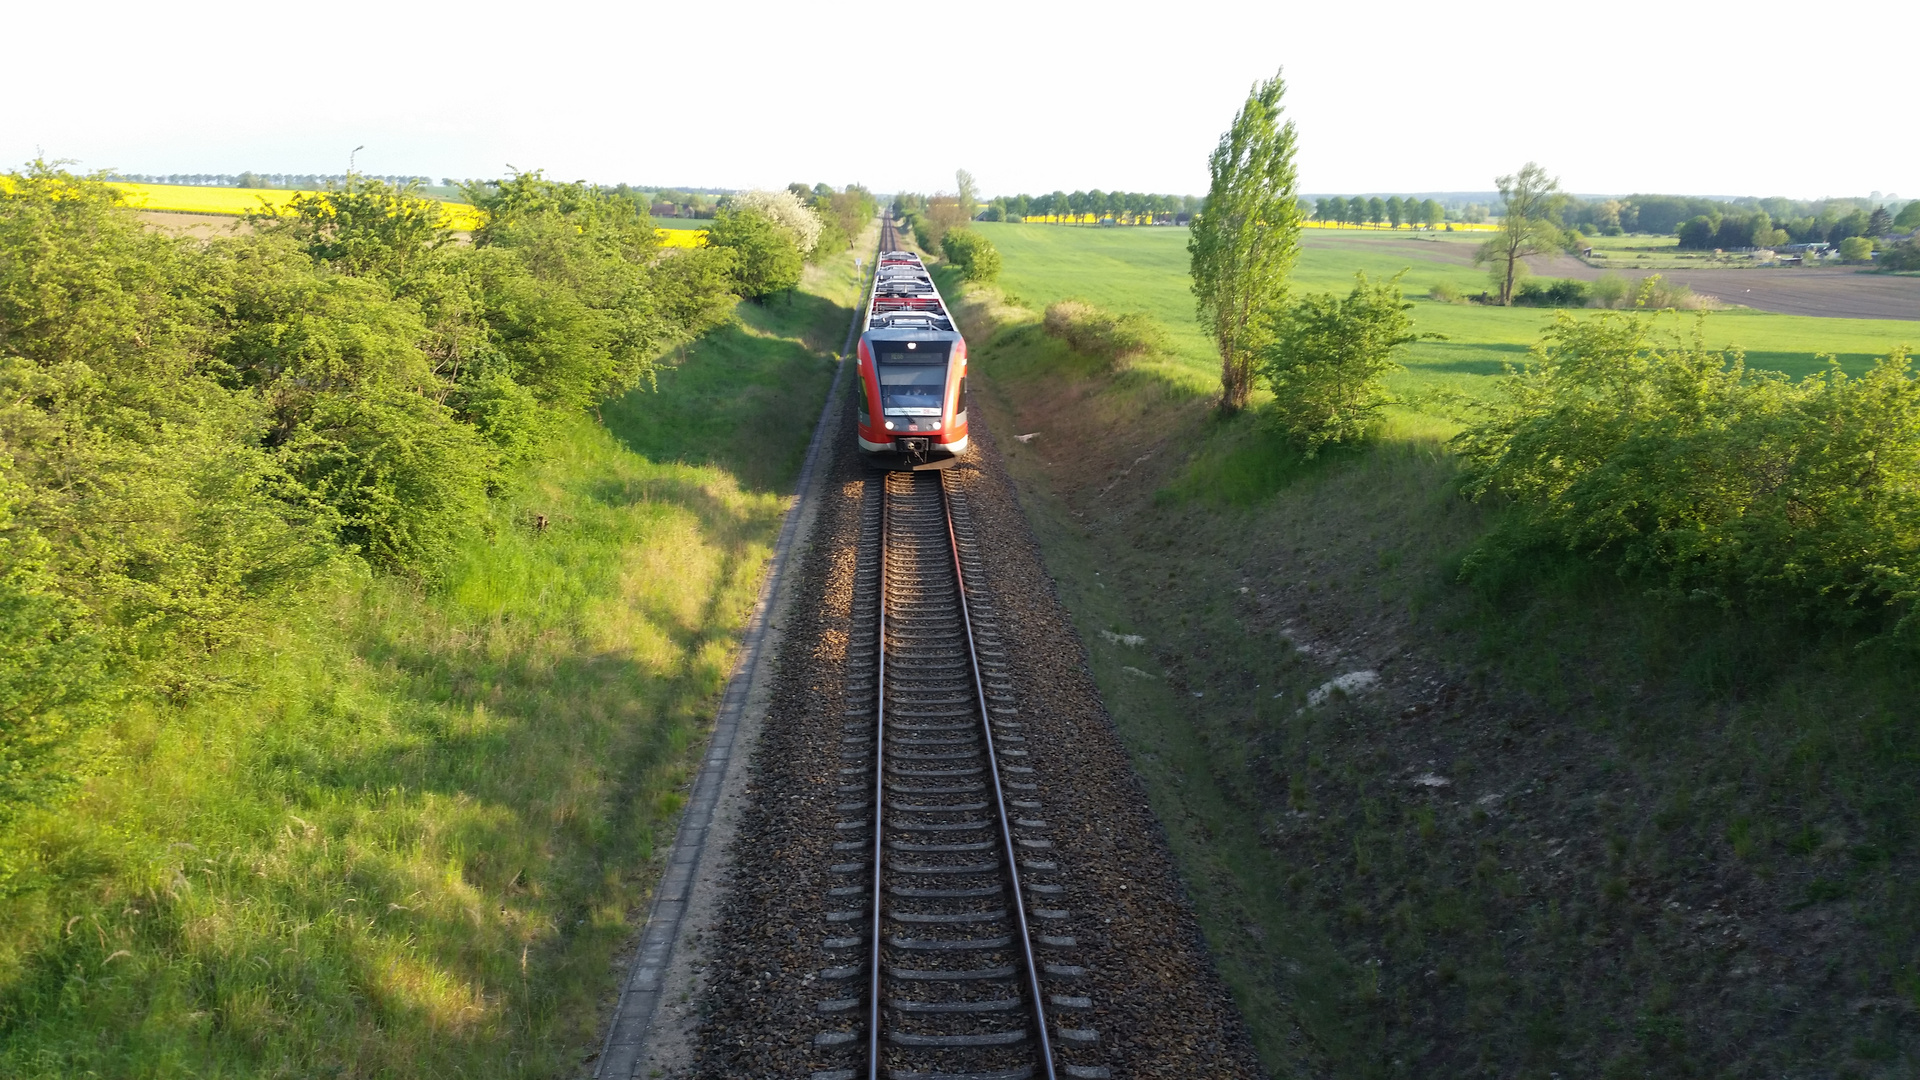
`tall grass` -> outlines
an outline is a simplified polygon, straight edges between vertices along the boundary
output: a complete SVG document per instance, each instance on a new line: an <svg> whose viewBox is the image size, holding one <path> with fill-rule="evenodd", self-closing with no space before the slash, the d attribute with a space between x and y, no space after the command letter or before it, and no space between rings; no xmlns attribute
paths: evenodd
<svg viewBox="0 0 1920 1080"><path fill-rule="evenodd" d="M659 389L608 405L609 425L573 422L491 507L482 530L461 540L433 590L385 577L344 577L286 615L260 650L226 660L214 674L225 692L179 704L130 706L93 737L94 774L71 805L28 817L0 841L0 1076L534 1077L571 1074L594 1049L600 1007L618 977L613 965L656 875L787 499L786 491L833 368L809 345L841 334L856 292L850 255L809 273L810 296L787 308L744 308L741 327L692 348ZM760 422L750 439L716 451L706 436ZM793 418L772 423L767 398L783 400Z"/></svg>

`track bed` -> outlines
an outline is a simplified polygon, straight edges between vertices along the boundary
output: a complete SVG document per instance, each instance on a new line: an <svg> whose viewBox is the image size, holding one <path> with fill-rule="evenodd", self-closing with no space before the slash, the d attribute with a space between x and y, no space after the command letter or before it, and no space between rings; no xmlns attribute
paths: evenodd
<svg viewBox="0 0 1920 1080"><path fill-rule="evenodd" d="M1215 974L1151 814L1145 806L988 438L951 471L884 476L863 466L848 439L836 442L818 528L801 565L770 711L755 763L721 919L705 929L710 967L692 1075L714 1077L1000 1076L1253 1077L1261 1074L1227 994ZM952 500L960 560L942 534L946 501ZM890 556L881 558L881 517L888 517Z"/></svg>

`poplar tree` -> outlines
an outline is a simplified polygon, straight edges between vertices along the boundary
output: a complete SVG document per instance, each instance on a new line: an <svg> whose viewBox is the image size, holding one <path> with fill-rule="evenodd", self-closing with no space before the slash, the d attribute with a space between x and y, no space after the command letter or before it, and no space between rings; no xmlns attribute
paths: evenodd
<svg viewBox="0 0 1920 1080"><path fill-rule="evenodd" d="M1292 120L1282 121L1285 82L1279 73L1255 87L1209 159L1211 182L1204 211L1193 224L1189 242L1192 283L1198 317L1214 338L1222 360L1222 412L1235 413L1249 405L1260 350L1267 344L1266 318L1284 300L1289 274L1299 254L1300 211L1297 201L1296 130Z"/></svg>

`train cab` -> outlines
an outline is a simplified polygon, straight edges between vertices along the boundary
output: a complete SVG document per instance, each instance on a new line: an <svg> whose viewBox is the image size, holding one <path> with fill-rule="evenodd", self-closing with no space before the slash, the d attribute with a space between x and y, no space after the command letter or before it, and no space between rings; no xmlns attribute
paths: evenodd
<svg viewBox="0 0 1920 1080"><path fill-rule="evenodd" d="M875 467L900 470L951 467L968 449L966 402L966 346L919 259L907 252L885 252L877 269L866 329L859 340L857 437L862 455Z"/></svg>

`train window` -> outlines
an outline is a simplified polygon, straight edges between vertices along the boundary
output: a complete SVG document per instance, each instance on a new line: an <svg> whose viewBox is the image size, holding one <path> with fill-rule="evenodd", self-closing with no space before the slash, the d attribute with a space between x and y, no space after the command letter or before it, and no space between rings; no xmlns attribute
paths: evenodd
<svg viewBox="0 0 1920 1080"><path fill-rule="evenodd" d="M910 366L880 364L877 372L883 413L905 415L941 415L946 387L946 365L942 363L936 365L916 364Z"/></svg>

